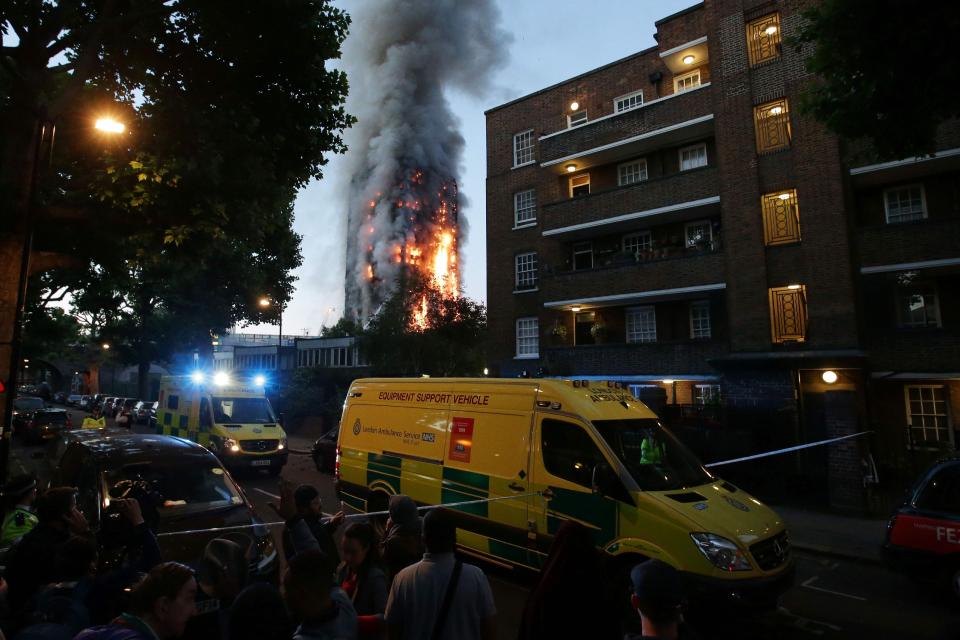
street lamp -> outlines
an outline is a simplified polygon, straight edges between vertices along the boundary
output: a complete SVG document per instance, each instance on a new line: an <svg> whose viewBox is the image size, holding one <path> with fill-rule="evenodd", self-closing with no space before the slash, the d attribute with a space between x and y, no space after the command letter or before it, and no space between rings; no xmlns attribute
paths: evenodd
<svg viewBox="0 0 960 640"><path fill-rule="evenodd" d="M121 122L109 116L97 118L94 125L95 129L108 134L116 134L123 133L125 129L125 125Z"/></svg>

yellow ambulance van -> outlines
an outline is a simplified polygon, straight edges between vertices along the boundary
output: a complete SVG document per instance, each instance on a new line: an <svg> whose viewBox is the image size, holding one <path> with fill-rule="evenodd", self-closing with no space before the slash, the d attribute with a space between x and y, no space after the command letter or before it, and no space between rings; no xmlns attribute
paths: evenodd
<svg viewBox="0 0 960 640"><path fill-rule="evenodd" d="M225 466L231 469L245 468L264 469L278 476L287 460L287 438L264 391L262 377L256 376L249 379L235 379L228 373L221 371L209 376L199 371L189 376L164 376L161 381L157 410L157 433L182 437L198 443L213 452Z"/></svg>
<svg viewBox="0 0 960 640"><path fill-rule="evenodd" d="M682 571L691 597L721 598L768 607L793 583L794 568L785 524L776 513L739 488L711 474L668 430L661 426L656 415L617 383L538 379L356 379L348 392L339 432L336 467L337 489L343 502L364 513L385 510L389 496L404 493L423 506L501 499L452 507L458 519L458 543L464 552L503 565L538 569L546 557L555 533L565 520L575 520L592 530L597 545L625 567L650 557L662 560Z"/></svg>

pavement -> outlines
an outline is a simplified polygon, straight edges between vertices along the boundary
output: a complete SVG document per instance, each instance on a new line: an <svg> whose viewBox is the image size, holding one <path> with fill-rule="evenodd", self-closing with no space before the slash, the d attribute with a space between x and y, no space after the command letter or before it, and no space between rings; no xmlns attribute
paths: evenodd
<svg viewBox="0 0 960 640"><path fill-rule="evenodd" d="M783 506L773 506L774 510L783 517L789 532L792 547L802 551L873 564L882 564L881 547L885 539L887 520L860 518Z"/></svg>

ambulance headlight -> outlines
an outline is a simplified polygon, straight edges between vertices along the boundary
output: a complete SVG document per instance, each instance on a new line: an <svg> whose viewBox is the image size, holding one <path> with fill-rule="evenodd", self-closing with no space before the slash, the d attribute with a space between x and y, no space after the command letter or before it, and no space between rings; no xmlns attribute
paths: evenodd
<svg viewBox="0 0 960 640"><path fill-rule="evenodd" d="M204 380L204 373L200 371L196 371L191 374L191 381L195 384L201 384Z"/></svg>
<svg viewBox="0 0 960 640"><path fill-rule="evenodd" d="M749 561L736 543L726 538L710 533L691 533L691 538L706 558L716 567L726 571L748 571L752 569Z"/></svg>
<svg viewBox="0 0 960 640"><path fill-rule="evenodd" d="M218 386L223 386L228 384L230 380L228 374L222 371L216 373L213 378L214 384Z"/></svg>
<svg viewBox="0 0 960 640"><path fill-rule="evenodd" d="M225 438L223 442L224 449L230 452L235 453L240 451L240 447L238 442L234 439L230 438Z"/></svg>
<svg viewBox="0 0 960 640"><path fill-rule="evenodd" d="M256 386L261 387L266 384L266 377L263 375L256 375L253 379L253 384Z"/></svg>
<svg viewBox="0 0 960 640"><path fill-rule="evenodd" d="M287 445L287 438L285 437L281 437L279 441L278 448L278 450L282 450L286 449Z"/></svg>

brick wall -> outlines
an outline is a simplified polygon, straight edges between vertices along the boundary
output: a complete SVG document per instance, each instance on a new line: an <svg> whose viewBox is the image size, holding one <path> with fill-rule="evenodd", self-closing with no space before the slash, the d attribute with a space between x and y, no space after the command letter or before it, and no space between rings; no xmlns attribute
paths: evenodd
<svg viewBox="0 0 960 640"><path fill-rule="evenodd" d="M715 341L682 341L677 343L597 345L587 345L579 347L559 347L547 346L542 350L549 375L623 375L685 373L714 374L715 370L707 364L707 360L720 355L725 351L724 345Z"/></svg>
<svg viewBox="0 0 960 640"><path fill-rule="evenodd" d="M935 219L892 225L880 225L860 228L857 232L857 248L862 266L887 265L936 259L960 257L960 217Z"/></svg>

